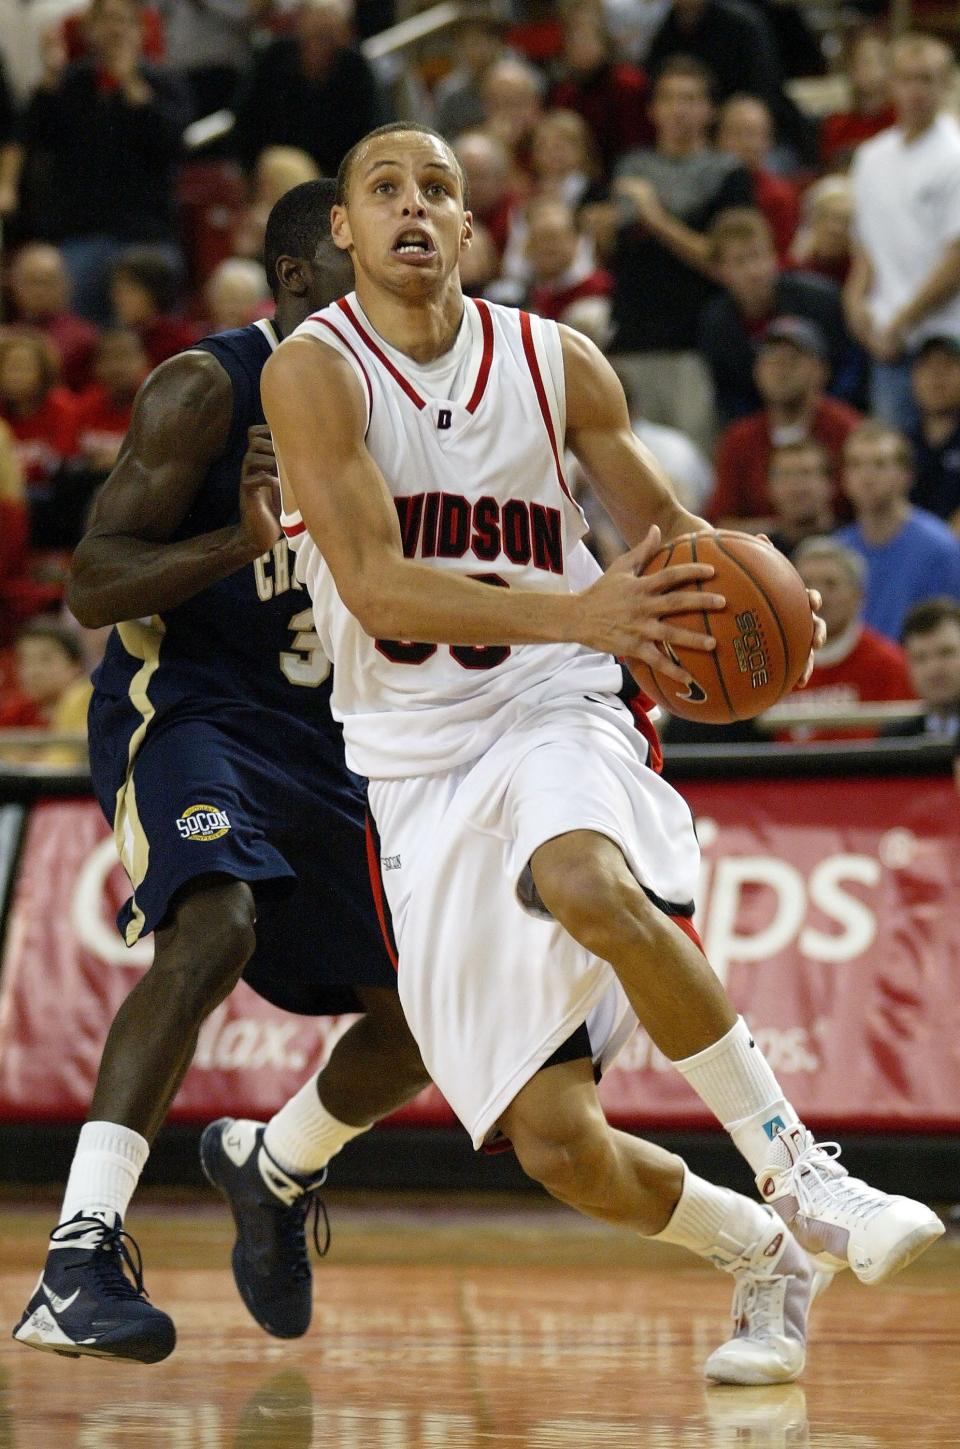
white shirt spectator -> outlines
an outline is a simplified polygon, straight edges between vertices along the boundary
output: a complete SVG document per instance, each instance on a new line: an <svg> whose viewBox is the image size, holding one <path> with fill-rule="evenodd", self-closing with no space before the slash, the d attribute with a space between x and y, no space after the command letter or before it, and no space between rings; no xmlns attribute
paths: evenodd
<svg viewBox="0 0 960 1449"><path fill-rule="evenodd" d="M851 173L854 203L854 232L872 267L873 283L868 302L874 324L881 329L889 325L901 307L912 299L943 258L944 250L960 237L960 125L954 117L943 112L915 141L907 141L900 126L890 127L857 149ZM905 339L914 348L926 337L939 334L960 335L960 292L935 311L929 312Z"/></svg>

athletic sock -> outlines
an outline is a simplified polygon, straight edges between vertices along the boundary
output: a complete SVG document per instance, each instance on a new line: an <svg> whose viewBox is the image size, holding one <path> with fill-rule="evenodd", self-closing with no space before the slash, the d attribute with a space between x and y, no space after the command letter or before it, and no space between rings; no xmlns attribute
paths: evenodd
<svg viewBox="0 0 960 1449"><path fill-rule="evenodd" d="M731 1190L719 1187L697 1176L685 1167L683 1187L679 1201L666 1227L649 1238L684 1247L722 1267L726 1267L750 1254L762 1236L771 1227L771 1213L759 1204Z"/></svg>
<svg viewBox="0 0 960 1449"><path fill-rule="evenodd" d="M104 1121L90 1121L82 1126L66 1187L60 1221L67 1221L79 1214L100 1217L109 1226L124 1218L150 1151L149 1143L138 1133L122 1125Z"/></svg>
<svg viewBox="0 0 960 1449"><path fill-rule="evenodd" d="M767 1061L755 1043L742 1016L724 1037L697 1054L673 1063L730 1134L736 1146L756 1174L769 1167L786 1166L790 1160L786 1148L773 1140L780 1129L798 1124L798 1114L786 1099Z"/></svg>
<svg viewBox="0 0 960 1449"><path fill-rule="evenodd" d="M369 1129L372 1124L359 1127L342 1123L325 1109L319 1097L317 1079L309 1080L275 1115L266 1126L263 1143L271 1157L283 1170L299 1175L312 1175L320 1172L346 1143Z"/></svg>

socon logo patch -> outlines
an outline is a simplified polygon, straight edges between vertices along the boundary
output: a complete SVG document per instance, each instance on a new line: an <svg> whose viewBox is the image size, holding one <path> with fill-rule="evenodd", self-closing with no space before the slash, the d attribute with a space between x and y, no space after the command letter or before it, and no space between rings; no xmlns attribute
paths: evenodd
<svg viewBox="0 0 960 1449"><path fill-rule="evenodd" d="M205 803L199 803L189 806L176 821L177 829L182 838L204 842L214 841L225 835L231 828L227 813L213 805Z"/></svg>

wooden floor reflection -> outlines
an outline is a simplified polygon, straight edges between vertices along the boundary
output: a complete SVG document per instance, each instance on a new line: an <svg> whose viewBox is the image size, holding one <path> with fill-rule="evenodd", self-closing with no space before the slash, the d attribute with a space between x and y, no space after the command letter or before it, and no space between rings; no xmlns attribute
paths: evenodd
<svg viewBox="0 0 960 1449"><path fill-rule="evenodd" d="M331 1258L317 1267L314 1324L306 1339L286 1345L262 1335L239 1304L228 1269L229 1233L223 1217L210 1203L142 1203L131 1224L145 1253L148 1289L178 1322L179 1348L164 1364L144 1368L56 1358L0 1340L0 1449L487 1449L500 1445L516 1449L869 1449L960 1445L960 1239L945 1239L891 1287L867 1290L844 1274L817 1307L808 1368L801 1385L765 1390L707 1389L700 1376L703 1359L726 1334L727 1280L707 1267L536 1204L475 1200L468 1205L352 1199L332 1202L335 1235ZM0 1300L4 1336L35 1282L51 1213L0 1202Z"/></svg>

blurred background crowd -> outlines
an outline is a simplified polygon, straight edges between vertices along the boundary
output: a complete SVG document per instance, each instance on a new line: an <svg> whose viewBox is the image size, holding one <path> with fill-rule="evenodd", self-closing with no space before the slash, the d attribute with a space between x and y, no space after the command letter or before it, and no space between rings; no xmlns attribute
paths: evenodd
<svg viewBox="0 0 960 1449"><path fill-rule="evenodd" d="M454 145L468 178L476 238L462 269L466 291L558 319L587 333L607 354L623 381L638 436L660 461L686 504L718 524L766 533L822 594L830 636L805 699L837 720L785 724L778 738L799 741L893 732L955 736L960 716L960 101L954 52L960 29L955 5L864 0L588 0L584 3L412 4L397 0L91 0L32 0L0 16L0 220L4 229L0 342L0 724L3 761L68 763L76 748L27 742L24 729L77 729L102 640L81 630L62 605L66 571L94 494L116 460L138 386L151 368L200 337L271 314L261 252L267 212L292 185L334 171L348 146L376 124L401 116L435 125ZM582 477L576 480L601 562L623 547ZM916 700L894 723L853 719L857 705ZM705 738L703 729L669 721L667 739ZM754 738L752 724L713 737Z"/></svg>

